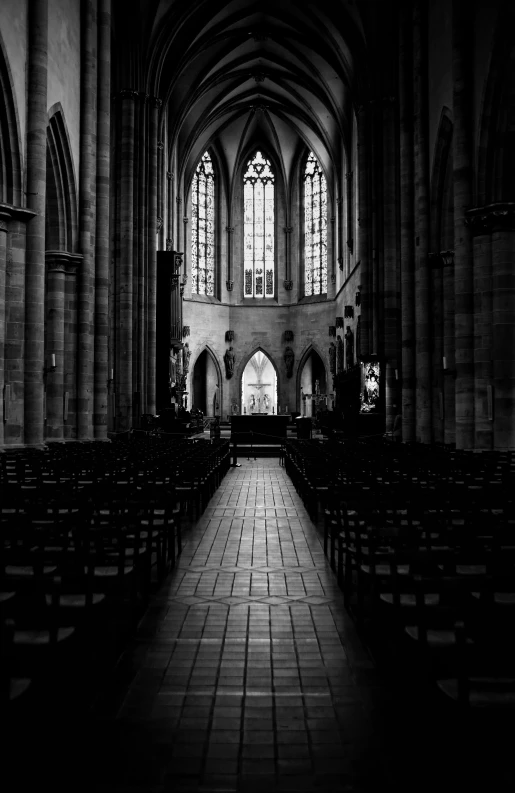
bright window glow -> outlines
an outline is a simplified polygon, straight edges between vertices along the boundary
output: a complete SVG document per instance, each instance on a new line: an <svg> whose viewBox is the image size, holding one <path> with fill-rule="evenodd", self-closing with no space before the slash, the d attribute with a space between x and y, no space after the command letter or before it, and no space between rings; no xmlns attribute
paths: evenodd
<svg viewBox="0 0 515 793"><path fill-rule="evenodd" d="M304 175L304 292L307 296L327 293L327 191L326 180L321 167L313 152L309 153L306 164Z"/></svg>
<svg viewBox="0 0 515 793"><path fill-rule="evenodd" d="M274 297L274 175L269 161L258 151L248 163L244 178L244 297Z"/></svg>
<svg viewBox="0 0 515 793"><path fill-rule="evenodd" d="M192 216L191 249L191 263L192 293L199 294L214 295L214 212L215 208L214 191L214 176L213 165L209 154L205 152L196 170L192 186Z"/></svg>

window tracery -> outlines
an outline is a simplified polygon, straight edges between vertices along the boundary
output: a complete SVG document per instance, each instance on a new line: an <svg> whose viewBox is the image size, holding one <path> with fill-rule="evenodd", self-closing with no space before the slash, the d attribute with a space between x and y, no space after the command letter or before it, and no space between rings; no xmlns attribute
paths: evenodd
<svg viewBox="0 0 515 793"><path fill-rule="evenodd" d="M326 180L319 162L314 153L310 152L306 162L304 173L304 294L308 296L327 293L327 189Z"/></svg>
<svg viewBox="0 0 515 793"><path fill-rule="evenodd" d="M244 297L268 298L274 296L274 230L275 222L274 191L274 176L270 161L259 150L248 163L244 176Z"/></svg>
<svg viewBox="0 0 515 793"><path fill-rule="evenodd" d="M192 284L192 293L213 296L215 284L215 248L214 244L215 226L215 191L213 163L207 150L198 165L193 179L192 190L191 270Z"/></svg>

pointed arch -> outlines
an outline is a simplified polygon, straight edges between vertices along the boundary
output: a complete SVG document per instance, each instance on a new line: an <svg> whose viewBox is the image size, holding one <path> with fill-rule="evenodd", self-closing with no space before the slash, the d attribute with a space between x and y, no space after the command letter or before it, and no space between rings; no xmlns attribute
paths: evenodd
<svg viewBox="0 0 515 793"><path fill-rule="evenodd" d="M308 358L315 352L323 366L326 383L326 391L329 383L328 376L329 369L327 364L326 355L322 353L318 346L314 343L309 343L302 353L297 364L296 379L296 402L300 401L301 386L303 371ZM297 404L296 409L299 410L301 404Z"/></svg>
<svg viewBox="0 0 515 793"><path fill-rule="evenodd" d="M0 36L0 94L2 98L0 105L0 202L18 206L22 206L22 178L20 134L18 117L14 94L12 77L1 35Z"/></svg>
<svg viewBox="0 0 515 793"><path fill-rule="evenodd" d="M223 386L224 380L222 374L222 369L220 363L216 354L210 346L206 344L198 349L193 365L190 364L189 376L190 380L190 407L196 407L202 409L206 415L210 415L211 402L207 398L207 383L203 383L205 404L202 406L195 403L199 398L198 383L195 382L196 374L201 375L196 370L197 364L202 360L202 356L205 354L209 360L213 363L218 385L218 401L221 411L223 403Z"/></svg>
<svg viewBox="0 0 515 793"><path fill-rule="evenodd" d="M276 373L279 384L280 375L278 367L274 358L265 348L259 345L252 349L252 351L245 355L237 366L236 369L236 377L240 383L241 382L241 378L246 367L250 360L256 353L261 352L269 359Z"/></svg>
<svg viewBox="0 0 515 793"><path fill-rule="evenodd" d="M46 223L46 249L72 252L76 252L78 231L77 212L77 198L76 183L69 139L62 108L59 102L50 109L47 131L47 200Z"/></svg>

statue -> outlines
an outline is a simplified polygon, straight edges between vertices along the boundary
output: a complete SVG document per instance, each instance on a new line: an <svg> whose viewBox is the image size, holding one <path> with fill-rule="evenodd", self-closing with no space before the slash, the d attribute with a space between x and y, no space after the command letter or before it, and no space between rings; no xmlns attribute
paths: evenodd
<svg viewBox="0 0 515 793"><path fill-rule="evenodd" d="M334 342L331 342L329 349L329 366L330 372L334 375L336 372L336 347Z"/></svg>
<svg viewBox="0 0 515 793"><path fill-rule="evenodd" d="M345 337L346 357L346 362L347 368L354 366L354 338L353 333L349 326L347 326Z"/></svg>
<svg viewBox="0 0 515 793"><path fill-rule="evenodd" d="M292 377L293 371L294 357L294 352L292 348L288 346L285 350L284 355L284 359L286 367L286 373L288 378Z"/></svg>
<svg viewBox="0 0 515 793"><path fill-rule="evenodd" d="M269 395L265 393L263 396L263 401L265 410L267 410L269 409L270 401Z"/></svg>
<svg viewBox="0 0 515 793"><path fill-rule="evenodd" d="M249 400L249 406L251 411L253 411L255 408L255 395L253 394L251 394Z"/></svg>
<svg viewBox="0 0 515 793"><path fill-rule="evenodd" d="M343 372L344 366L344 350L342 337L338 334L337 341L337 373L339 374Z"/></svg>
<svg viewBox="0 0 515 793"><path fill-rule="evenodd" d="M226 370L226 376L228 380L233 376L234 368L235 357L232 345L226 351L224 357L225 366Z"/></svg>
<svg viewBox="0 0 515 793"><path fill-rule="evenodd" d="M189 348L189 344L187 343L186 343L183 350L183 370L185 374L187 374L189 370L189 363L191 355L191 352Z"/></svg>

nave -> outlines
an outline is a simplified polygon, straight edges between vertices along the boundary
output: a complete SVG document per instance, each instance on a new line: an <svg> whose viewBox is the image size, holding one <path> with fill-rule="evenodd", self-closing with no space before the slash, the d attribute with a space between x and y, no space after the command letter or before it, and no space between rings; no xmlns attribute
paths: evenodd
<svg viewBox="0 0 515 793"><path fill-rule="evenodd" d="M382 790L451 790L476 782L493 783L495 758L482 747L470 724L460 722L454 710L378 668L355 631L354 623L343 608L342 594L323 552L322 533L311 521L288 475L277 459L241 460L241 468L231 468L191 531L185 531L183 551L175 568L151 603L111 680L107 681L89 718L55 726L43 713L39 747L27 745L25 756L39 757L46 770L43 777L57 789L85 790L96 793L156 793L192 791L352 791L359 793ZM20 783L30 771L30 763L20 767ZM503 790L502 773L492 790Z"/></svg>

